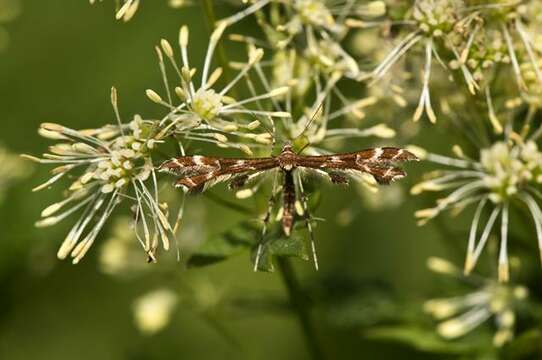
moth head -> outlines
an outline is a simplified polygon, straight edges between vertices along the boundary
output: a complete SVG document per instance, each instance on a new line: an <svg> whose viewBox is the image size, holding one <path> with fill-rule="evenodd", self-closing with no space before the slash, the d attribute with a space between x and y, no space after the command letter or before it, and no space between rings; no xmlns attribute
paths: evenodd
<svg viewBox="0 0 542 360"><path fill-rule="evenodd" d="M282 153L287 152L295 152L293 151L293 147L292 143L288 142L284 144L281 151Z"/></svg>

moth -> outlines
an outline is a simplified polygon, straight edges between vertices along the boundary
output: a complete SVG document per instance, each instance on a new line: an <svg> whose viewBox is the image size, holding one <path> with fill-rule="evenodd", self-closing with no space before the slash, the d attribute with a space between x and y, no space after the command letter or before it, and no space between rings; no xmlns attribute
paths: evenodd
<svg viewBox="0 0 542 360"><path fill-rule="evenodd" d="M373 148L353 152L328 155L312 156L301 155L294 152L293 147L289 144L285 144L279 155L259 158L235 158L213 157L195 155L177 157L165 162L159 167L160 171L168 172L177 176L176 186L189 193L201 192L214 185L221 182L230 181L230 188L241 188L252 179L275 169L282 173L282 210L281 223L284 234L289 237L294 225L296 210L296 201L297 197L294 177L298 171L303 170L313 171L325 176L334 184L348 184L348 173L368 173L380 184L387 184L406 176L405 172L395 164L410 161L418 161L415 155L404 149L392 147ZM307 221L311 238L314 264L317 269L317 263L312 232L309 221ZM271 205L264 219L264 231L270 217ZM308 214L308 210L303 193L302 195L304 213ZM256 256L255 270L257 265L261 249L261 243Z"/></svg>

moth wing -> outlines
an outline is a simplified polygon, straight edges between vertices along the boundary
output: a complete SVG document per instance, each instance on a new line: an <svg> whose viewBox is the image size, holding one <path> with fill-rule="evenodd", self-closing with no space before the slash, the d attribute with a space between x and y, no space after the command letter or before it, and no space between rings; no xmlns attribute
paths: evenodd
<svg viewBox="0 0 542 360"><path fill-rule="evenodd" d="M219 183L227 181L235 176L243 176L243 175L266 170L276 167L278 164L276 158L264 158L254 159L210 158L204 157L198 158L194 157L184 157L171 160L174 164L166 163L160 166L168 171L180 176L176 183L176 187L181 187L184 191L194 193L201 192ZM185 169L180 170L173 167L179 163L185 167Z"/></svg>
<svg viewBox="0 0 542 360"><path fill-rule="evenodd" d="M417 161L418 159L415 155L404 149L392 147L383 147L381 148L368 149L349 153L342 153L330 155L300 157L298 166L308 168L326 176L331 182L342 184L347 183L347 179L346 174L361 171L372 175L379 184L388 184L405 176L407 174L394 164L399 162L412 161Z"/></svg>

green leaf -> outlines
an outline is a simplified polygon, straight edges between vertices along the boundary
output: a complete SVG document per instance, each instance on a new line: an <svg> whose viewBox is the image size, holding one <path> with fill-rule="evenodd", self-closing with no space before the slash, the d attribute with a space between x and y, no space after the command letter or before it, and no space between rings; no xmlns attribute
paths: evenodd
<svg viewBox="0 0 542 360"><path fill-rule="evenodd" d="M364 296L353 297L332 303L327 305L325 309L325 314L328 321L335 326L340 327L368 327L380 323L399 318L400 314L398 314L400 307L385 295L377 290L373 293L369 293Z"/></svg>
<svg viewBox="0 0 542 360"><path fill-rule="evenodd" d="M301 236L299 231L294 231L290 237L285 236L279 224L274 224L264 239L261 247L257 270L270 272L274 271L273 257L277 256L296 257L304 260L308 260L308 256L306 240ZM255 244L252 255L252 261L255 262L258 250L258 245Z"/></svg>
<svg viewBox="0 0 542 360"><path fill-rule="evenodd" d="M213 237L204 243L194 251L188 261L187 266L192 267L204 266L216 263L225 260L230 257L239 254L248 249L252 249L252 261L255 261L261 234L261 228L254 222L247 221L241 223L229 230L219 235ZM281 256L296 257L308 260L306 240L295 230L291 237L286 237L283 232L280 224L274 223L270 228L262 243L258 267L258 271L274 271L273 260L273 256Z"/></svg>
<svg viewBox="0 0 542 360"><path fill-rule="evenodd" d="M364 332L364 335L371 339L395 341L410 345L419 350L432 353L453 354L463 354L477 352L484 348L486 343L491 344L491 339L486 339L482 342L480 338L471 339L453 340L446 340L441 337L432 329L427 329L419 326L407 325L398 325L396 326L380 327L374 328L368 331Z"/></svg>
<svg viewBox="0 0 542 360"><path fill-rule="evenodd" d="M218 262L240 253L244 250L253 246L259 230L253 223L248 222L244 222L219 235L213 237L204 243L193 252L188 262L188 267L204 266Z"/></svg>

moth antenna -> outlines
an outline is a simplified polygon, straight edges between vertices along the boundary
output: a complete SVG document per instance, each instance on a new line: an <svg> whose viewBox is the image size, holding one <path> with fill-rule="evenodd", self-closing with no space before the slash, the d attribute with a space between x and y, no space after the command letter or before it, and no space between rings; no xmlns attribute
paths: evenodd
<svg viewBox="0 0 542 360"><path fill-rule="evenodd" d="M305 126L303 130L294 140L294 141L301 137L308 129L311 126L319 112L322 108L325 100L326 100L324 97L315 110L309 121Z"/></svg>
<svg viewBox="0 0 542 360"><path fill-rule="evenodd" d="M262 124L262 125L267 132L271 135L272 141L272 146L274 147L276 144L276 129L274 121L271 116L268 116L268 119L271 125L271 128L269 128L264 124Z"/></svg>
<svg viewBox="0 0 542 360"><path fill-rule="evenodd" d="M324 98L319 104L308 123L306 125L301 133L293 140L294 142L304 134L312 124L314 121L317 115L323 106L324 102L326 99ZM301 154L303 150L308 147L311 143L307 143L296 153Z"/></svg>
<svg viewBox="0 0 542 360"><path fill-rule="evenodd" d="M303 186L301 176L298 171L298 173L296 173L297 181L299 188L299 192L304 213L304 216L306 220L306 224L309 235L309 239L311 247L311 251L315 270L319 270L319 267L316 249L314 234L311 221L311 215L308 208L308 204L307 199Z"/></svg>
<svg viewBox="0 0 542 360"><path fill-rule="evenodd" d="M297 154L301 154L310 144L308 141L297 153Z"/></svg>
<svg viewBox="0 0 542 360"><path fill-rule="evenodd" d="M267 133L271 136L272 142L272 147L274 147L276 143L276 138L274 128L274 124L272 124L272 126L273 128L266 127L268 126L262 123L261 125Z"/></svg>
<svg viewBox="0 0 542 360"><path fill-rule="evenodd" d="M264 123L260 121L260 126L271 136L272 142L272 147L274 147L276 141L275 140L276 136L275 135L275 127L274 122L271 117L268 117L272 127L270 128ZM254 119L259 121L259 120L255 114L253 112L249 111L249 113Z"/></svg>
<svg viewBox="0 0 542 360"><path fill-rule="evenodd" d="M277 190L277 181L278 173L275 173L271 195L269 198L266 213L263 220L263 225L259 243L258 246L255 259L253 270L255 273L258 269L260 260L262 252L268 225L271 217L271 213L275 203L275 198Z"/></svg>

